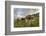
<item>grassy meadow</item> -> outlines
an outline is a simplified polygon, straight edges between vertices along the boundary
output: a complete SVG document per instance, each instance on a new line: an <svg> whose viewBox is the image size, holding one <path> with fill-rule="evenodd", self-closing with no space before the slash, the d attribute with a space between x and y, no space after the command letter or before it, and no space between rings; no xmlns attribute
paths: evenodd
<svg viewBox="0 0 46 36"><path fill-rule="evenodd" d="M29 25L29 22L26 23L25 20L22 20L18 19L14 20L14 27L39 27L39 16L34 16L32 21Z"/></svg>

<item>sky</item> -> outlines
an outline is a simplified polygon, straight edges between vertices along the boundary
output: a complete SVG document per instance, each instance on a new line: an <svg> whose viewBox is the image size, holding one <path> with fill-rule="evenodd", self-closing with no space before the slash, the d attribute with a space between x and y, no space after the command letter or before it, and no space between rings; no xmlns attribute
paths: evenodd
<svg viewBox="0 0 46 36"><path fill-rule="evenodd" d="M38 13L38 11L37 13L38 9L34 9L24 8L14 8L14 18L17 18L15 19L20 18L25 17L25 16L34 14Z"/></svg>

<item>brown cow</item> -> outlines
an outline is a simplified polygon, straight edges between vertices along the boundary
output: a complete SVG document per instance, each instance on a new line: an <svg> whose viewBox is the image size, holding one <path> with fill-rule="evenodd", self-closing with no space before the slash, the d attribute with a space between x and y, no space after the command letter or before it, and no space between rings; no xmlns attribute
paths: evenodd
<svg viewBox="0 0 46 36"><path fill-rule="evenodd" d="M26 24L28 21L30 25L31 23L33 18L32 15L28 15L28 17L27 15L25 21L26 19Z"/></svg>
<svg viewBox="0 0 46 36"><path fill-rule="evenodd" d="M25 18L21 18L21 20L25 20L26 23L31 24L33 18L32 15L27 15Z"/></svg>

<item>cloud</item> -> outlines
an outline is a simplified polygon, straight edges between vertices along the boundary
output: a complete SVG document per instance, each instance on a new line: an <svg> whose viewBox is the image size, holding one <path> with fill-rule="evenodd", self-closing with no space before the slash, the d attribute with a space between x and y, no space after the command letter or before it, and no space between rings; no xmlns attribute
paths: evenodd
<svg viewBox="0 0 46 36"><path fill-rule="evenodd" d="M14 17L17 18L25 17L26 15L30 15L38 13L38 9L34 9L24 8L14 8Z"/></svg>

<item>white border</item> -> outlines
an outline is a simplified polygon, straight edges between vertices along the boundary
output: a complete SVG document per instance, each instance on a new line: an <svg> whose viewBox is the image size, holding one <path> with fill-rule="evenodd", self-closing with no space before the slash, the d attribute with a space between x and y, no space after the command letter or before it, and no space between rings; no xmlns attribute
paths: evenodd
<svg viewBox="0 0 46 36"><path fill-rule="evenodd" d="M40 6L28 6L16 5L11 5L11 32L16 31L27 31L31 30L29 31L38 30L42 30L42 7ZM38 16L40 17L39 20L39 25L41 26L37 27L30 27L18 28L14 28L14 23L13 25L14 21L14 8L33 8L37 9L38 7L40 15Z"/></svg>

